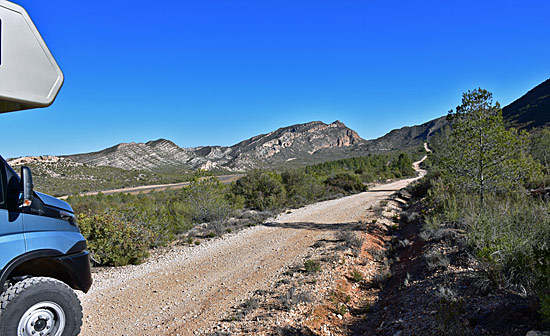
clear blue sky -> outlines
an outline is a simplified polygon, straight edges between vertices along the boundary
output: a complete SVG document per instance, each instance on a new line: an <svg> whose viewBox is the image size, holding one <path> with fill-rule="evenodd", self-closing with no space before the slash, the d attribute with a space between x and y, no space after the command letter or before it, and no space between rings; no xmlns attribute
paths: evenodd
<svg viewBox="0 0 550 336"><path fill-rule="evenodd" d="M65 74L65 83L55 103L49 108L0 115L3 139L0 153L5 157L45 154L71 154L98 150L123 142L142 142L166 137L183 147L206 145L231 145L252 136L292 124L320 120L328 123L339 119L367 139L379 137L392 129L421 123L443 115L460 103L461 92L481 86L493 92L496 99L505 106L550 76L550 1L282 1L220 1L200 0L132 1L14 0L28 11Z"/></svg>

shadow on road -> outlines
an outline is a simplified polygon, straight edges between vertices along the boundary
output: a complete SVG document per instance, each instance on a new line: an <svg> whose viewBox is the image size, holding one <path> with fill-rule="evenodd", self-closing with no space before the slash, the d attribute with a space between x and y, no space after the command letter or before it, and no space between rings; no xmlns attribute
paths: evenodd
<svg viewBox="0 0 550 336"><path fill-rule="evenodd" d="M264 226L288 229L303 229L308 230L331 231L340 231L344 230L355 231L364 230L365 224L359 222L347 223L325 224L316 223L310 222L298 222L278 223L268 222L263 224Z"/></svg>
<svg viewBox="0 0 550 336"><path fill-rule="evenodd" d="M379 190L370 190L364 191L369 193L384 192L395 192L399 190L397 189L383 189Z"/></svg>
<svg viewBox="0 0 550 336"><path fill-rule="evenodd" d="M299 229L321 231L332 231L336 232L345 231L360 231L365 232L369 234L376 235L384 235L387 233L381 229L380 226L365 222L360 222L342 223L330 224L307 222L301 222L279 223L267 222L261 225L268 227L288 229Z"/></svg>

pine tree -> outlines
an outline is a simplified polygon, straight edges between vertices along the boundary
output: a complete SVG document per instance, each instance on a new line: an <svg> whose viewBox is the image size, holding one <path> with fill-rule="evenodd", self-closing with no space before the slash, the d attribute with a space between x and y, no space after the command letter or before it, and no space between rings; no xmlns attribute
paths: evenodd
<svg viewBox="0 0 550 336"><path fill-rule="evenodd" d="M518 188L526 178L533 170L533 161L526 154L527 136L525 132L519 133L512 129L507 131L504 125L501 108L498 102L493 105L492 93L480 88L463 94L462 104L456 108L456 112L451 110L448 116L452 129L450 138L448 155L443 161L443 176L447 183L457 191L478 194L482 205L485 195L489 192L494 193L510 191Z"/></svg>

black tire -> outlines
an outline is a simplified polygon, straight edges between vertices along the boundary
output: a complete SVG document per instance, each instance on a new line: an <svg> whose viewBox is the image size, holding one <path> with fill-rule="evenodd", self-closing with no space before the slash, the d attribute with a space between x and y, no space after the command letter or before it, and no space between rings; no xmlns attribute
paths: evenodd
<svg viewBox="0 0 550 336"><path fill-rule="evenodd" d="M79 334L82 322L82 308L76 293L64 283L53 278L41 277L33 277L19 282L10 287L0 295L0 336L18 336L22 335L45 336L74 336ZM20 326L22 330L18 330Z"/></svg>

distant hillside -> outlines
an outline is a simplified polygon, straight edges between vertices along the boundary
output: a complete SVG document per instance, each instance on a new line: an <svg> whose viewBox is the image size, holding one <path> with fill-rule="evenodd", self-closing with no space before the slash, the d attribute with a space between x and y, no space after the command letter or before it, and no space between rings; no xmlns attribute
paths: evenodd
<svg viewBox="0 0 550 336"><path fill-rule="evenodd" d="M231 171L241 171L259 167L273 166L294 160L302 163L317 162L326 156L330 158L343 158L337 153L342 149L359 147L367 143L364 139L360 138L358 134L339 121L328 124L318 121L302 124L284 127L269 133L256 136L229 147L217 146L210 146L191 148L181 148L169 140L161 139L144 143L123 143L97 152L65 156L75 162L96 166L108 166L126 169L142 169L152 171L169 171L175 169L215 169Z"/></svg>
<svg viewBox="0 0 550 336"><path fill-rule="evenodd" d="M503 108L503 117L509 124L518 128L530 129L537 127L550 125L550 79L548 79L531 90L524 95L507 106Z"/></svg>
<svg viewBox="0 0 550 336"><path fill-rule="evenodd" d="M403 128L393 130L381 137L374 140L370 140L367 145L368 151L380 151L397 150L421 145L439 130L447 123L446 117L441 117L420 125L403 127Z"/></svg>
<svg viewBox="0 0 550 336"><path fill-rule="evenodd" d="M75 162L67 158L52 156L39 156L35 157L26 157L10 160L9 163L17 172L22 165L29 166L32 170L33 176L33 180L36 190L42 192L55 196L60 196L74 194L91 191L98 191L157 184L166 184L187 181L190 176L185 174L161 174L149 171L141 170L127 170L119 168L106 166L94 166Z"/></svg>
<svg viewBox="0 0 550 336"><path fill-rule="evenodd" d="M193 150L189 150L181 148L169 140L160 139L155 141L150 141L146 143L122 143L100 151L74 155L64 156L72 161L93 166L108 166L126 169L139 169L152 171L162 168L186 166L187 164L194 156Z"/></svg>

